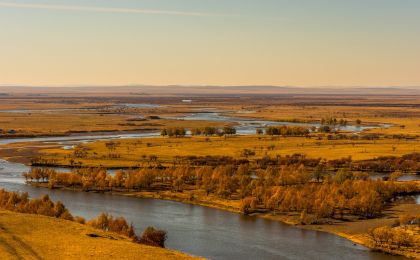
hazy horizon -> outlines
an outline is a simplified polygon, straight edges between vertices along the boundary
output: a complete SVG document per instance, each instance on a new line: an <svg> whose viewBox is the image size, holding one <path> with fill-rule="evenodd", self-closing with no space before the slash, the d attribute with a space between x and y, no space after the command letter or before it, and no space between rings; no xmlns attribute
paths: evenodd
<svg viewBox="0 0 420 260"><path fill-rule="evenodd" d="M0 85L44 86L107 86L148 85L165 86L169 85L186 86L249 86L346 87L364 86L369 87L387 87L392 86L416 88L420 85L420 34L419 1L412 0L398 1L386 0L320 1L298 0L293 2L281 0L228 0L142 0L138 1L122 0L89 1L49 0L10 0L0 2L1 41L0 54Z"/></svg>
<svg viewBox="0 0 420 260"><path fill-rule="evenodd" d="M0 83L0 88L16 87L21 88L113 88L117 87L126 88L163 88L168 87L191 88L228 88L232 89L237 88L267 88L290 89L338 89L336 90L345 89L393 89L412 90L410 89L420 90L420 85L406 86L389 86L385 85L381 86L377 85L367 86L344 86L346 85L338 86L333 85L329 86L310 86L288 85L265 85L261 84L243 85L234 84L230 85L215 85L205 84L201 85L195 84L188 85L178 84L156 85L148 84L117 84L113 85L107 84L48 84L39 85L19 84L4 84Z"/></svg>
<svg viewBox="0 0 420 260"><path fill-rule="evenodd" d="M214 96L233 95L237 96L246 95L350 95L354 96L367 95L381 96L381 95L404 96L420 96L420 87L302 87L280 86L181 86L177 85L157 86L144 85L118 86L29 86L0 86L0 94L6 95L27 95L40 94L49 96L81 94L97 95L101 93L127 96L140 95L172 95L195 96L210 95Z"/></svg>

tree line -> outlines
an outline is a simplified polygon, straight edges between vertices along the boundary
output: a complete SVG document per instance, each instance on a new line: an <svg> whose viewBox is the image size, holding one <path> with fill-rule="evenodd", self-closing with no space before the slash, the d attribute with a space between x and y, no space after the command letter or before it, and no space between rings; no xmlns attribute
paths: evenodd
<svg viewBox="0 0 420 260"><path fill-rule="evenodd" d="M64 187L89 191L121 191L125 192L138 191L163 191L182 192L187 189L192 190L203 191L207 196L212 195L228 200L241 200L241 210L245 213L262 210L269 210L273 212L297 212L306 215L316 216L316 220L324 218L343 218L346 214L366 218L370 218L380 214L388 201L399 195L419 192L418 186L414 183L396 183L392 181L371 180L366 173L355 173L347 168L343 168L334 173L327 171L326 167L321 161L313 170L302 164L295 164L253 169L248 164L234 165L205 166L193 167L184 165L167 168L146 168L135 170L117 171L115 175L107 173L105 169L93 168L77 169L70 173L60 173L49 170L48 177L37 180L47 183L49 188L60 188ZM38 176L45 175L36 173L44 169L34 170L26 174L27 178L34 174Z"/></svg>
<svg viewBox="0 0 420 260"><path fill-rule="evenodd" d="M342 126L346 126L348 122L347 120L342 118L343 119L338 119L334 117L325 117L320 120L321 125L335 126L338 125ZM362 123L357 120L356 119L356 123L358 124Z"/></svg>
<svg viewBox="0 0 420 260"><path fill-rule="evenodd" d="M359 162L354 166L355 170L367 171L380 172L393 172L399 170L405 172L420 172L420 153L416 152L410 154L404 155L400 157L392 156L383 156L376 158Z"/></svg>

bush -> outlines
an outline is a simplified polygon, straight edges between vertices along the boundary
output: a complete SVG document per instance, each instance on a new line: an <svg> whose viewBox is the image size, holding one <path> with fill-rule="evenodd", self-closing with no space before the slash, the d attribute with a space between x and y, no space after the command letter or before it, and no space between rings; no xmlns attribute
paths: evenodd
<svg viewBox="0 0 420 260"><path fill-rule="evenodd" d="M165 246L165 242L167 238L167 234L166 231L156 229L152 227L147 227L138 242L139 243L152 246L164 248Z"/></svg>
<svg viewBox="0 0 420 260"><path fill-rule="evenodd" d="M74 217L73 221L74 221L81 224L85 224L86 222L86 220L82 217L77 216L75 217Z"/></svg>

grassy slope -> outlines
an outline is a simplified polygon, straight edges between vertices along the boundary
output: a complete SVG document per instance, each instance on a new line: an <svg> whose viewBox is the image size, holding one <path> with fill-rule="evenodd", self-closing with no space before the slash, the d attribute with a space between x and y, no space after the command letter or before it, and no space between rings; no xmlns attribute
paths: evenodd
<svg viewBox="0 0 420 260"><path fill-rule="evenodd" d="M74 222L37 215L15 213L6 211L0 210L0 259L88 259L86 258L95 259L194 259L191 257L172 250L157 248L133 243L127 238L117 235L100 231ZM94 238L89 236L86 234L95 234L101 236Z"/></svg>

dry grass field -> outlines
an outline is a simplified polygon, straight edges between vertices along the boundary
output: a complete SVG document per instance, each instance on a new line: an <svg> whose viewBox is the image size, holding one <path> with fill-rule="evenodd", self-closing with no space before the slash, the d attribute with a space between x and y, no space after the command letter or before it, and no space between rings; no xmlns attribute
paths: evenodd
<svg viewBox="0 0 420 260"><path fill-rule="evenodd" d="M158 131L162 128L167 127L176 127L182 124L185 127L194 127L198 126L202 127L211 126L224 126L224 123L200 121L184 121L181 123L178 120L168 119L162 119L139 121L131 121L132 116L124 115L108 115L81 113L83 114L67 113L35 113L31 114L21 113L0 113L0 121L1 129L10 130L15 130L16 134L7 136L23 136L64 135L73 133L94 132L138 131Z"/></svg>
<svg viewBox="0 0 420 260"><path fill-rule="evenodd" d="M228 123L218 122L196 121L193 122L177 120L163 117L177 117L188 112L193 108L182 106L165 106L153 108L143 107L138 108L134 107L127 107L123 104L130 104L131 100L105 100L101 98L88 98L71 98L67 99L57 98L28 98L24 99L4 98L0 98L0 136L16 137L25 136L66 135L74 133L93 132L141 131L158 131L164 127L204 127L209 126L222 127ZM12 131L15 133L8 133Z"/></svg>
<svg viewBox="0 0 420 260"><path fill-rule="evenodd" d="M187 128L208 125L219 126L224 124L214 122L210 123L169 120L155 120L137 121L132 118L152 116L177 116L190 112L195 112L199 109L213 108L219 110L236 111L231 115L281 121L318 122L323 118L330 117L347 120L349 124L354 124L357 119L362 120L362 125L371 124L393 124L389 129L373 129L369 131L384 134L420 135L420 98L416 96L359 96L303 95L245 96L241 97L227 96L194 97L194 103L186 104L181 101L192 97L125 96L110 97L106 96L97 97L78 95L68 98L44 96L4 97L0 98L0 129L9 130L16 130L19 135L60 135L75 132L153 130L165 127L183 126ZM118 105L133 104L163 104L157 107L125 108L121 109ZM7 110L35 110L22 113L11 113Z"/></svg>
<svg viewBox="0 0 420 260"><path fill-rule="evenodd" d="M144 164L149 162L149 155L155 155L160 163L165 164L172 163L176 156L205 156L209 155L230 156L236 158L257 159L267 155L273 157L279 155L283 156L300 153L312 158L338 159L350 156L355 160L371 159L380 156L399 156L420 150L420 140L398 140L392 139L370 140L325 140L317 140L316 138L294 137L244 136L227 137L219 137L159 138L132 139L113 141L117 144L115 150L109 150L106 145L110 141L100 141L82 145L87 151L87 157L74 159L73 155L74 151L60 148L46 148L38 151L45 159L53 159L59 165L70 165L72 159L81 162L86 166L125 167L145 166ZM244 157L243 153L244 149L255 151L255 155ZM119 158L112 158L109 154L117 154Z"/></svg>
<svg viewBox="0 0 420 260"><path fill-rule="evenodd" d="M101 231L88 226L69 221L37 215L15 213L1 210L0 213L0 258L3 259L152 259L193 259L193 257L171 250L137 244L132 242L128 238L114 234Z"/></svg>

